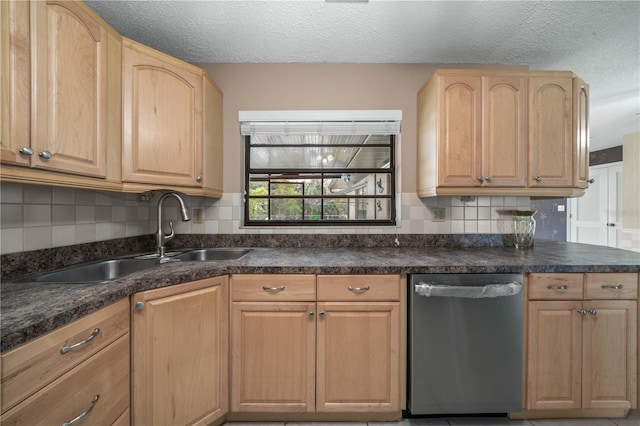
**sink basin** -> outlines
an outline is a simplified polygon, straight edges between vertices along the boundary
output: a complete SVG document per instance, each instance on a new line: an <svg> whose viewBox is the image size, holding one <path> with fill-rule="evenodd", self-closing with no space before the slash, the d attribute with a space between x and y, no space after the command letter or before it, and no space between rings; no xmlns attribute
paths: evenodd
<svg viewBox="0 0 640 426"><path fill-rule="evenodd" d="M153 266L158 264L157 259L125 259L117 259L107 260L71 267L56 271L24 278L20 281L43 282L86 283L91 282L99 282L117 279L127 275Z"/></svg>
<svg viewBox="0 0 640 426"><path fill-rule="evenodd" d="M24 277L18 281L24 282L63 283L87 283L108 281L117 279L138 271L145 269L167 262L175 262L225 260L238 260L253 250L252 249L234 248L204 248L202 249L195 249L183 252L171 252L167 259L160 260L156 254L152 254L106 260L70 267L60 270Z"/></svg>
<svg viewBox="0 0 640 426"><path fill-rule="evenodd" d="M202 249L196 249L174 256L174 259L185 261L202 261L225 260L237 260L243 257L247 254L252 251L252 249L238 248L204 248Z"/></svg>

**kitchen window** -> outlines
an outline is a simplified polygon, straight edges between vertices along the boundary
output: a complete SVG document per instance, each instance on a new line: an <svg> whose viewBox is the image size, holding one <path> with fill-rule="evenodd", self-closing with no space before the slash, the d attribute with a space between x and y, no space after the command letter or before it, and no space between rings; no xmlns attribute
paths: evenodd
<svg viewBox="0 0 640 426"><path fill-rule="evenodd" d="M240 112L241 133L244 137L245 161L244 225L249 226L382 225L392 226L396 224L396 190L395 146L400 128L401 111L276 111L272 112Z"/></svg>

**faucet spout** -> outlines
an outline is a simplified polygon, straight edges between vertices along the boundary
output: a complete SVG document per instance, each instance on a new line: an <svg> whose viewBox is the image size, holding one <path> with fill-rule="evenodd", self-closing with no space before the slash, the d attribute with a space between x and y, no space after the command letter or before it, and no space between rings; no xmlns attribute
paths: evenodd
<svg viewBox="0 0 640 426"><path fill-rule="evenodd" d="M162 227L162 208L165 201L169 198L174 198L179 202L181 215L183 221L189 221L190 219L188 212L183 199L177 192L169 192L162 195L158 201L157 208L157 213L158 227L156 233L156 238L157 242L156 251L161 258L165 256L165 244L175 236L175 233L172 222L169 222L170 232L169 234L165 234Z"/></svg>

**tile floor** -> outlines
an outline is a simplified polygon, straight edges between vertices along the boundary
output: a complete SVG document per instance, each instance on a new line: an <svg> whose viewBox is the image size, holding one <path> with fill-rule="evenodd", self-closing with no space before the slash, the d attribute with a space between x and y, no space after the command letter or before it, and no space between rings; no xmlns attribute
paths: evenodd
<svg viewBox="0 0 640 426"><path fill-rule="evenodd" d="M510 420L506 418L482 417L458 417L436 418L419 418L407 419L397 422L370 422L366 423L362 422L339 423L333 422L315 422L311 423L299 422L276 422L258 423L228 422L224 425L235 426L415 426L501 426L505 425L524 426L640 426L640 410L632 410L626 418L620 419L574 419L552 420Z"/></svg>

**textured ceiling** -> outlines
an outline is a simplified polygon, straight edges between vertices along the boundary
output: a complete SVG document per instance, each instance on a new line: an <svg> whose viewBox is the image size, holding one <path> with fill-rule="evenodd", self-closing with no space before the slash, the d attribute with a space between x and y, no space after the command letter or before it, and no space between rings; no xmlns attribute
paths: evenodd
<svg viewBox="0 0 640 426"><path fill-rule="evenodd" d="M591 150L622 144L622 134L640 130L640 1L421 1L371 0L359 3L316 0L282 1L278 0L180 1L140 0L134 1L96 0L87 2L101 17L123 35L189 62L204 63L417 63L503 64L526 65L533 69L571 70L587 81L591 89Z"/></svg>

